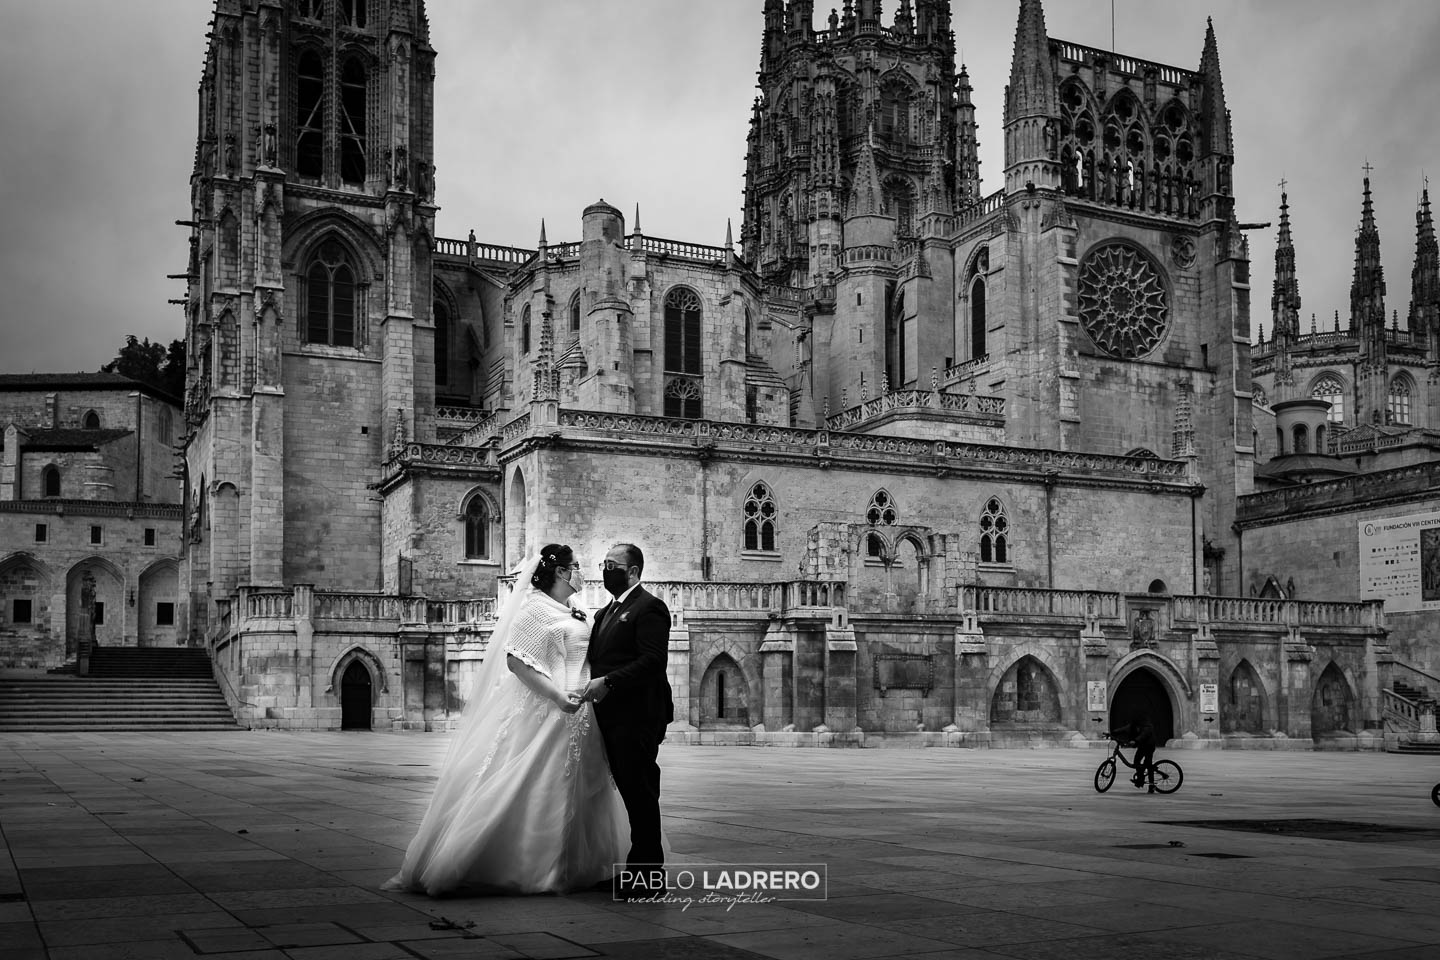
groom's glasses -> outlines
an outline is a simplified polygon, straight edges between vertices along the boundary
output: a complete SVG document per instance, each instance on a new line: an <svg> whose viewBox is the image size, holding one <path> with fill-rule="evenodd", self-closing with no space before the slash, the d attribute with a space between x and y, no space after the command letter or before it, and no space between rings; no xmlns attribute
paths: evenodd
<svg viewBox="0 0 1440 960"><path fill-rule="evenodd" d="M599 566L602 571L617 570L622 570L626 569L625 565L611 560L607 560L600 563Z"/></svg>

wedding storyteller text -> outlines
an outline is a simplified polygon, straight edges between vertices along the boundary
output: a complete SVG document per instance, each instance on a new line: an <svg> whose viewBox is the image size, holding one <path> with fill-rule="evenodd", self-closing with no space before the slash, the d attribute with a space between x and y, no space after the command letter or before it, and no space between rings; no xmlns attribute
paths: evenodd
<svg viewBox="0 0 1440 960"><path fill-rule="evenodd" d="M724 865L712 864L672 865L664 869L632 869L617 865L616 883L622 886L640 887L657 893L657 902L668 902L712 904L725 903L728 909L739 903L762 903L780 900L826 900L828 887L827 867L823 864L776 865L768 864Z"/></svg>

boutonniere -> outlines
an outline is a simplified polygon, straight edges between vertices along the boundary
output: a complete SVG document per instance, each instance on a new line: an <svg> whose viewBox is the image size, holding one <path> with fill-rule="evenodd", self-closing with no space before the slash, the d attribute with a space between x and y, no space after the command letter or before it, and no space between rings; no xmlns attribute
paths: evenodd
<svg viewBox="0 0 1440 960"><path fill-rule="evenodd" d="M616 622L624 623L628 619L629 613L628 611L621 614Z"/></svg>
<svg viewBox="0 0 1440 960"><path fill-rule="evenodd" d="M581 609L571 607L570 615L574 618L582 622L587 621L587 616Z"/></svg>

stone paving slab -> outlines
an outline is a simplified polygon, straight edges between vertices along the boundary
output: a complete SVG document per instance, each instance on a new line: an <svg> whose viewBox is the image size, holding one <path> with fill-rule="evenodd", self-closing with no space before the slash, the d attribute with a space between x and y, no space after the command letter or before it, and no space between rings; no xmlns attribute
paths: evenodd
<svg viewBox="0 0 1440 960"><path fill-rule="evenodd" d="M381 891L424 811L448 738L440 734L227 732L9 734L0 740L0 956L7 960L421 960L600 957L706 960L915 957L939 960L1186 958L1209 960L1435 960L1440 950L1440 811L1428 798L1440 770L1434 758L1365 753L1171 751L1186 769L1185 785L1173 796L1146 795L1120 784L1103 796L1091 787L1099 751L825 750L666 746L662 751L665 825L676 863L723 866L825 864L828 899L735 904L621 903L596 890L564 896L430 898ZM1311 821L1282 832L1185 824L1198 821Z"/></svg>

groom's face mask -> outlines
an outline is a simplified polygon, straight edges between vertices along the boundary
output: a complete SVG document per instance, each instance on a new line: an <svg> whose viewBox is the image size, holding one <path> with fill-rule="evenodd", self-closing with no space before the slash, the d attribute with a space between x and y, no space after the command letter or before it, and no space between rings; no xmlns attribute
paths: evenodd
<svg viewBox="0 0 1440 960"><path fill-rule="evenodd" d="M617 597L627 589L629 585L627 569L622 566L610 566L608 562L602 573L602 581L605 589L613 596Z"/></svg>

